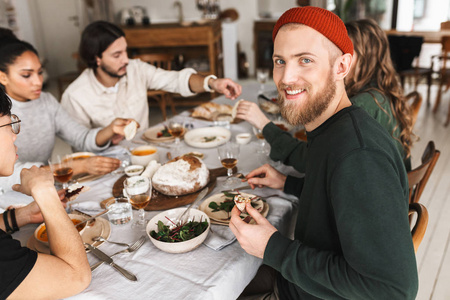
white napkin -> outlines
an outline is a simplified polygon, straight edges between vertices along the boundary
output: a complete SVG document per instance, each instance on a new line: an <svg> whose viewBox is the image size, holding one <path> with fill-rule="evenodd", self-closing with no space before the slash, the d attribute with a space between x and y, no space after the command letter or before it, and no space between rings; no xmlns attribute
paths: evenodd
<svg viewBox="0 0 450 300"><path fill-rule="evenodd" d="M218 251L231 244L236 240L235 236L228 226L216 225L211 225L212 232L211 230L203 243L204 244L208 247L214 250Z"/></svg>
<svg viewBox="0 0 450 300"><path fill-rule="evenodd" d="M97 211L102 209L100 203L101 202L89 201L84 201L82 202L68 203L72 209L77 209L83 211Z"/></svg>

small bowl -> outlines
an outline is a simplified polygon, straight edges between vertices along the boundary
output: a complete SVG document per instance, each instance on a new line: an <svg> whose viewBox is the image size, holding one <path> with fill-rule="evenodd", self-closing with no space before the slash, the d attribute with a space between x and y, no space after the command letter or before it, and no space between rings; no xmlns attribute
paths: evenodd
<svg viewBox="0 0 450 300"><path fill-rule="evenodd" d="M249 133L241 133L236 135L236 142L239 144L247 144L251 141L252 135Z"/></svg>
<svg viewBox="0 0 450 300"><path fill-rule="evenodd" d="M97 155L91 152L77 152L70 155L68 156L72 157L73 162L74 161L78 159L82 159L92 157Z"/></svg>
<svg viewBox="0 0 450 300"><path fill-rule="evenodd" d="M156 147L147 145L148 146L140 146L136 148L134 148L131 152L131 162L134 166L135 165L147 166L150 161L155 160L159 163L159 153L157 148Z"/></svg>
<svg viewBox="0 0 450 300"><path fill-rule="evenodd" d="M178 242L172 243L159 241L153 238L149 233L154 230L158 232L158 227L157 225L158 221L162 221L166 225L172 224L166 219L168 218L175 222L177 222L176 218L187 208L176 208L169 210L165 211L153 217L147 224L146 231L150 239L155 246L161 250L165 252L172 253L183 253L191 251L201 245L206 238L209 232L211 224L208 216L203 212L199 210L195 209L190 209L189 213L190 217L189 219L191 220L195 217L195 221L206 220L209 226L203 233L196 237L192 239L182 242Z"/></svg>
<svg viewBox="0 0 450 300"><path fill-rule="evenodd" d="M34 238L39 242L43 244L48 246L49 245L48 241L44 240L40 237L42 233L45 229L45 223L41 223L36 229L34 232ZM74 226L75 224L74 220L81 221L83 221L88 218L85 216L80 215L76 214L68 214L69 218L74 222ZM79 226L82 228L79 230L79 234L82 235L83 233L89 226L87 226L85 225L87 224Z"/></svg>
<svg viewBox="0 0 450 300"><path fill-rule="evenodd" d="M144 166L138 165L130 165L124 169L125 174L130 177L135 176L137 176L141 174L144 170Z"/></svg>

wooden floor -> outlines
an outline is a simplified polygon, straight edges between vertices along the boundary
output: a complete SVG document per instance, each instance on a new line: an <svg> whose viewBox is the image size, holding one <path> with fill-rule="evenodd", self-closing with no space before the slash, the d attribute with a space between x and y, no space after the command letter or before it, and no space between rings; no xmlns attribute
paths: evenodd
<svg viewBox="0 0 450 300"><path fill-rule="evenodd" d="M450 127L443 127L450 101L450 91L443 95L439 111L435 114L431 112L436 96L438 86L433 86L431 96L431 107L427 107L425 98L415 126L415 132L421 139L413 146L412 153L413 168L420 164L420 159L428 141L433 140L437 149L441 151L441 155L422 195L420 201L427 207L429 214L429 221L426 233L417 253L417 262L419 273L419 290L417 299L421 300L430 299L437 300L450 299L450 200ZM419 86L419 92L425 96L425 86Z"/></svg>

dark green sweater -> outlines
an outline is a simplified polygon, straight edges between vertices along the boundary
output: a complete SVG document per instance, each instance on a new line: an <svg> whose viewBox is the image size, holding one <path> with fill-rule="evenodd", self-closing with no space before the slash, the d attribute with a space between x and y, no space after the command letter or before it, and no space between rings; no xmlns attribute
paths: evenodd
<svg viewBox="0 0 450 300"><path fill-rule="evenodd" d="M417 269L408 218L408 181L402 158L387 131L359 107L351 106L340 111L312 132L307 133L308 143L304 178L288 177L285 186L285 192L299 196L299 210L295 232L295 241L290 240L277 232L270 238L264 254L264 263L279 271L278 285L282 299L415 299L418 287Z"/></svg>
<svg viewBox="0 0 450 300"><path fill-rule="evenodd" d="M360 107L365 110L368 114L376 120L387 130L389 134L395 138L395 143L398 150L404 159L404 163L407 171L411 171L411 163L410 158L405 158L405 152L403 147L399 140L400 134L400 130L397 126L397 121L393 116L389 101L380 93L375 90L369 90L356 95L350 99L353 105ZM291 136L289 133L285 132L271 122L263 128L263 132L264 136L271 146L270 157L275 161L280 161L287 165L293 166L298 172L304 172L305 168L305 159L306 143L298 140ZM373 100L375 96L380 106Z"/></svg>

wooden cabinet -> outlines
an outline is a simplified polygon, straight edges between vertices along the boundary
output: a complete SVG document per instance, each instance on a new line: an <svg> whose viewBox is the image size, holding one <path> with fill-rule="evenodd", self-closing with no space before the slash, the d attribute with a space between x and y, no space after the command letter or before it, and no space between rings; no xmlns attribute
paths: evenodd
<svg viewBox="0 0 450 300"><path fill-rule="evenodd" d="M276 20L261 20L254 22L254 42L255 64L255 68L265 68L270 70L272 74L273 64L272 60L273 50L272 33Z"/></svg>
<svg viewBox="0 0 450 300"><path fill-rule="evenodd" d="M201 25L183 26L177 23L153 24L149 26L123 27L125 33L128 46L130 52L141 53L149 52L158 53L171 53L176 57L182 54L184 62L202 59L208 63L202 69L198 70L200 74L213 74L223 78L223 62L221 24L219 21L212 21Z"/></svg>

